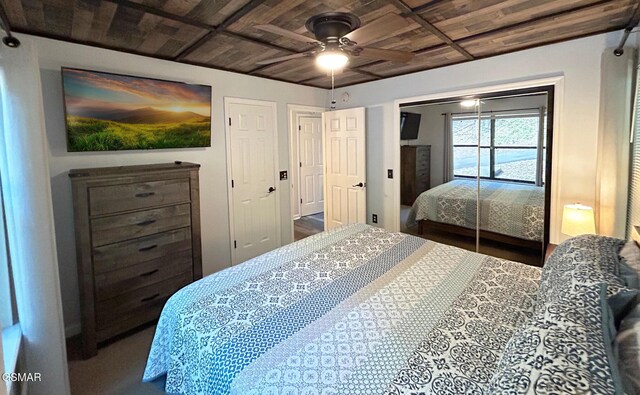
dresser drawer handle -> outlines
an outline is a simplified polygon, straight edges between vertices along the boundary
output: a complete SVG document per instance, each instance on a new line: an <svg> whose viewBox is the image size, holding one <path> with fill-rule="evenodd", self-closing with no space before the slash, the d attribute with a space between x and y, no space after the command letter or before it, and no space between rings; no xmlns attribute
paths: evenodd
<svg viewBox="0 0 640 395"><path fill-rule="evenodd" d="M156 244L153 245L147 246L148 247L143 247L139 248L139 251L142 252L148 251L153 249L159 246Z"/></svg>
<svg viewBox="0 0 640 395"><path fill-rule="evenodd" d="M146 226L154 223L157 221L154 219L147 219L149 220L145 220L138 223L135 225L142 226Z"/></svg>
<svg viewBox="0 0 640 395"><path fill-rule="evenodd" d="M135 197L142 198L143 198L155 195L155 192L143 192L135 194Z"/></svg>
<svg viewBox="0 0 640 395"><path fill-rule="evenodd" d="M152 275L158 272L159 270L160 269L156 269L140 274L140 277L147 277Z"/></svg>
<svg viewBox="0 0 640 395"><path fill-rule="evenodd" d="M141 300L142 303L150 301L156 298L161 295L158 293L155 294L151 296L147 297L146 297L142 299Z"/></svg>

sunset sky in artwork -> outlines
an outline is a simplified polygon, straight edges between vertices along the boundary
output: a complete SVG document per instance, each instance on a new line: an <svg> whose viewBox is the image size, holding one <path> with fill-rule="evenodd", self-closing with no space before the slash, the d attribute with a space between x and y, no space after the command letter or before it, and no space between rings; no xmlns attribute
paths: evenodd
<svg viewBox="0 0 640 395"><path fill-rule="evenodd" d="M134 110L147 107L162 111L179 112L189 111L207 117L211 116L211 86L196 85L112 74L72 69L63 69L63 76L66 110L68 114L89 117L101 118L100 114L110 111L126 110Z"/></svg>

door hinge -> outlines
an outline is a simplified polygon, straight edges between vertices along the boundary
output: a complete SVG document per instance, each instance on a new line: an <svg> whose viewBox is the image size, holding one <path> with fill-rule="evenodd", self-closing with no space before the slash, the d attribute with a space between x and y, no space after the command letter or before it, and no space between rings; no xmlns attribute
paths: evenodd
<svg viewBox="0 0 640 395"><path fill-rule="evenodd" d="M231 187L234 188L234 181L232 178L231 183Z"/></svg>
<svg viewBox="0 0 640 395"><path fill-rule="evenodd" d="M301 125L298 125L298 130L301 131Z"/></svg>
<svg viewBox="0 0 640 395"><path fill-rule="evenodd" d="M234 249L237 249L237 242L238 241L234 240Z"/></svg>
<svg viewBox="0 0 640 395"><path fill-rule="evenodd" d="M230 127L232 123L231 118L231 117L228 118L229 125Z"/></svg>
<svg viewBox="0 0 640 395"><path fill-rule="evenodd" d="M303 199L301 197L300 201L301 205L303 203Z"/></svg>
<svg viewBox="0 0 640 395"><path fill-rule="evenodd" d="M299 167L301 168L302 167L302 163L300 161L299 163Z"/></svg>

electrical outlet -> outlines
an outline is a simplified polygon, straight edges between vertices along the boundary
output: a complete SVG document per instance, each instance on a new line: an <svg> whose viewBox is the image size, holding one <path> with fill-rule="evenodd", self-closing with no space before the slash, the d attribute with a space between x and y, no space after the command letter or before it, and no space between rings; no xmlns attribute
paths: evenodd
<svg viewBox="0 0 640 395"><path fill-rule="evenodd" d="M393 169L388 169L387 172L387 176L389 179L393 179Z"/></svg>
<svg viewBox="0 0 640 395"><path fill-rule="evenodd" d="M372 214L372 222L374 223L378 223L378 218L377 214Z"/></svg>
<svg viewBox="0 0 640 395"><path fill-rule="evenodd" d="M280 171L280 180L283 181L281 180L286 180L288 179L288 175L287 171Z"/></svg>

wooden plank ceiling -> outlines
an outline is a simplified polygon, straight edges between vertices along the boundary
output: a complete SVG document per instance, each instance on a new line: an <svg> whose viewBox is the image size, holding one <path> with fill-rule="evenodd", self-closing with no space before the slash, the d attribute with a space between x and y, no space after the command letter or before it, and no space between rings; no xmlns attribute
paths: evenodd
<svg viewBox="0 0 640 395"><path fill-rule="evenodd" d="M257 61L303 52L312 46L254 28L258 24L271 24L312 38L303 25L308 18L319 13L333 11L351 12L362 20L363 25L389 13L402 15L410 24L391 35L367 44L372 47L411 51L417 55L410 63L399 64L356 57L350 61L349 68L335 77L336 86L345 86L444 66L619 29L635 24L640 16L640 0L349 0L303 1L299 0L0 0L0 15L12 31L64 40L181 62L324 88L331 87L331 79L314 65L311 58L301 58L266 66L256 65Z"/></svg>

